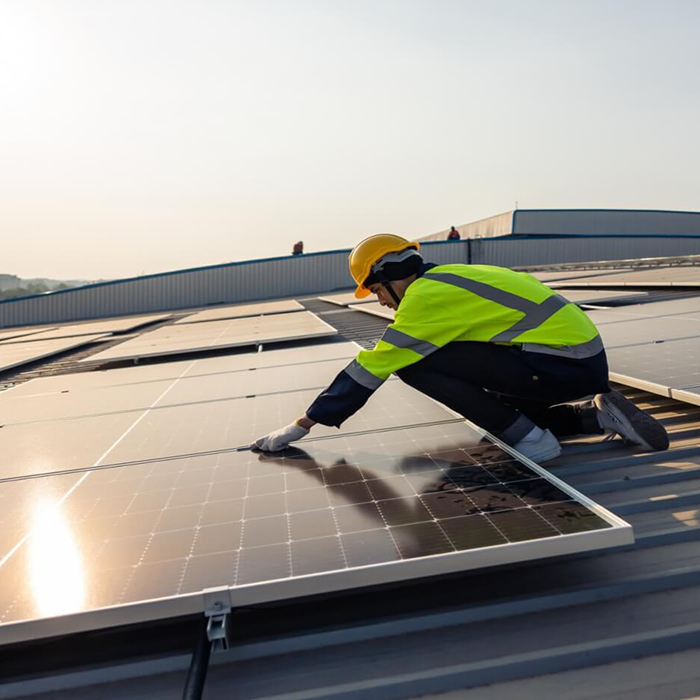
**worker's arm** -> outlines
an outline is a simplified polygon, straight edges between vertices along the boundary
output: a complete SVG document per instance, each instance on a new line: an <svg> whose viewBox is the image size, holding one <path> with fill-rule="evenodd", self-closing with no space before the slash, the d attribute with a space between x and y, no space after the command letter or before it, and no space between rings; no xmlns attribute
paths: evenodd
<svg viewBox="0 0 700 700"><path fill-rule="evenodd" d="M266 451L277 451L285 448L288 444L305 436L315 423L339 427L348 418L360 409L391 374L419 361L461 335L465 330L467 324L447 307L433 303L428 294L415 291L404 298L393 322L387 329L373 350L359 352L357 356L312 403L304 416L288 426L257 440L256 446Z"/></svg>
<svg viewBox="0 0 700 700"><path fill-rule="evenodd" d="M435 304L427 292L415 290L403 299L393 323L389 325L374 349L361 352L335 379L327 389L319 395L306 412L306 416L315 422L338 427L365 404L375 391L391 374L417 362L460 336L466 329L467 323L444 305Z"/></svg>

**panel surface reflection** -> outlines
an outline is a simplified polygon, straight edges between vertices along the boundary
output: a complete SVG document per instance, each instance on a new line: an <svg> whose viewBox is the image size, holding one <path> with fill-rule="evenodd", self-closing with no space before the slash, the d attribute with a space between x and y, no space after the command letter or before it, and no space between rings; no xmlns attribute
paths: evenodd
<svg viewBox="0 0 700 700"><path fill-rule="evenodd" d="M36 497L30 536L0 568L3 623L197 592L209 587L245 585L458 552L535 539L542 540L611 527L604 520L497 447L480 441L480 435L461 422L312 441L275 456L245 451L159 461L90 472L62 503Z"/></svg>

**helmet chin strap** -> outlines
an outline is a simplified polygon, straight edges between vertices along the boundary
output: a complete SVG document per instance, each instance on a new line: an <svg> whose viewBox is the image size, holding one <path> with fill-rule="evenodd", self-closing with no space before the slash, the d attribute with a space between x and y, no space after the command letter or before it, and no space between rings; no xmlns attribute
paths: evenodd
<svg viewBox="0 0 700 700"><path fill-rule="evenodd" d="M395 302L397 306L397 308L400 303L400 299L391 285L389 279L383 279L379 281L382 285L389 293Z"/></svg>

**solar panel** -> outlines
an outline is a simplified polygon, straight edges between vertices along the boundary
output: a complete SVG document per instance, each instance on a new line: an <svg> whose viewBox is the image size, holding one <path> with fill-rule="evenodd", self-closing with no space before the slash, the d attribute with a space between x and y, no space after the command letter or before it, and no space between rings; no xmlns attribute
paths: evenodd
<svg viewBox="0 0 700 700"><path fill-rule="evenodd" d="M540 470L526 466L496 446L480 443L482 435L462 422L307 442L304 449L270 457L249 452L230 452L85 472L70 493L36 504L34 521L0 566L0 592L3 602L0 621L3 639L10 642L204 611L203 589L227 586L234 606L277 600L632 543L631 527Z"/></svg>
<svg viewBox="0 0 700 700"><path fill-rule="evenodd" d="M260 436L284 426L303 414L320 391L316 389L272 395L261 395L250 398L216 401L173 408L164 408L150 411L112 451L109 457L110 462L127 462L140 459L148 459L245 446ZM311 434L313 438L399 427L405 425L457 420L454 415L435 402L399 381L391 381L381 387L363 409L347 420L340 429L317 425ZM7 433L15 429L8 426Z"/></svg>
<svg viewBox="0 0 700 700"><path fill-rule="evenodd" d="M303 413L320 391L318 389L189 404L174 407L144 408L123 413L107 413L90 417L6 425L0 432L0 479L90 467L98 457L104 456L105 464L129 462L247 446L256 438L289 423ZM318 425L311 434L314 438L416 424L457 420L454 415L430 399L398 381L389 381L364 408L345 422L341 429ZM166 405L169 394L165 394L159 405Z"/></svg>
<svg viewBox="0 0 700 700"><path fill-rule="evenodd" d="M240 353L223 355L218 357L140 365L116 369L108 369L38 378L17 385L0 394L0 399L4 396L20 397L89 389L110 386L151 382L181 377L203 376L224 373L237 372L268 367L313 363L328 360L354 357L361 348L354 343L346 342L331 342L298 347L277 349L273 346L266 346L261 353L251 350Z"/></svg>
<svg viewBox="0 0 700 700"><path fill-rule="evenodd" d="M624 376L624 383L664 395L669 396L671 388L680 388L700 385L700 337L690 338L611 349L607 354L610 368L616 375ZM617 377L612 377L617 381L622 381ZM635 385L630 383L636 381Z"/></svg>
<svg viewBox="0 0 700 700"><path fill-rule="evenodd" d="M71 338L52 340L37 340L33 342L19 343L6 343L0 344L0 372L56 354L82 346L105 337L104 335L91 335Z"/></svg>
<svg viewBox="0 0 700 700"><path fill-rule="evenodd" d="M353 292L346 292L337 294L320 296L317 298L323 301L346 307L351 305L355 305L375 302L376 298L374 295L360 299L356 298Z"/></svg>
<svg viewBox="0 0 700 700"><path fill-rule="evenodd" d="M589 311L588 315L598 328L607 349L692 337L700 335L700 323L696 320L662 316L652 318L629 314L612 310L603 311Z"/></svg>
<svg viewBox="0 0 700 700"><path fill-rule="evenodd" d="M238 318L252 316L278 314L299 311L303 311L304 307L300 303L295 300L284 300L282 301L260 302L248 304L243 304L217 307L200 311L194 314L178 320L175 324L184 324L215 320Z"/></svg>
<svg viewBox="0 0 700 700"><path fill-rule="evenodd" d="M0 392L0 424L4 427L21 423L53 420L139 409L149 407L172 386L173 380L162 381L123 386L115 386L79 391L66 390L60 393L44 394L36 396L15 396L10 392Z"/></svg>
<svg viewBox="0 0 700 700"><path fill-rule="evenodd" d="M18 342L30 342L76 336L102 334L129 331L149 323L169 318L170 314L158 314L145 316L101 319L96 321L89 321L77 324L66 325L50 329L44 329L40 332L29 337L18 339Z"/></svg>
<svg viewBox="0 0 700 700"><path fill-rule="evenodd" d="M308 311L277 316L265 317L265 322L257 325L247 319L237 319L164 327L112 347L84 361L112 361L225 348L335 335L338 331Z"/></svg>
<svg viewBox="0 0 700 700"><path fill-rule="evenodd" d="M180 378L79 390L66 390L60 393L19 396L8 393L0 393L0 425L6 426L21 423L52 420L125 411L145 410L150 407L226 399L234 397L249 397L259 393L278 393L313 388L320 389L328 385L348 363L348 358L289 366L265 368L234 372L190 376L186 374Z"/></svg>
<svg viewBox="0 0 700 700"><path fill-rule="evenodd" d="M611 310L611 314L618 314L618 313L641 318L676 317L686 320L692 320L697 323L700 319L700 297L686 297L678 299L670 299L641 304L637 304L626 306L622 309L617 309Z"/></svg>

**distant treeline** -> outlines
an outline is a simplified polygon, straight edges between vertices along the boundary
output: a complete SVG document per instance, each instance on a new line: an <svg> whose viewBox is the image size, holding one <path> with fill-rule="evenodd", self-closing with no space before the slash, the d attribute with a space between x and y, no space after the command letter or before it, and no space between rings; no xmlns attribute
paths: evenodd
<svg viewBox="0 0 700 700"><path fill-rule="evenodd" d="M0 291L0 300L11 299L38 294L42 294L51 291L70 288L70 285L62 283L57 286L50 287L44 284L38 283L33 284L29 284L23 287L19 287L2 291Z"/></svg>

